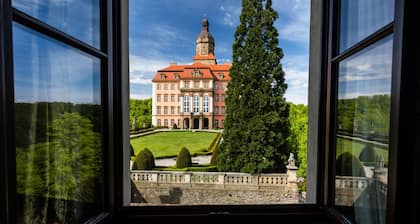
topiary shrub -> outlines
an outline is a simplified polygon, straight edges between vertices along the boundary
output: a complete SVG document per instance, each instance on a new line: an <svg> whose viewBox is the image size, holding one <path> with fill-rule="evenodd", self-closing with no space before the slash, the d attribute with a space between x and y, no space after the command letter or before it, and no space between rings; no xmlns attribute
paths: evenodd
<svg viewBox="0 0 420 224"><path fill-rule="evenodd" d="M219 150L218 148L220 147L217 147L213 150L211 159L210 164L216 166L217 164L217 159Z"/></svg>
<svg viewBox="0 0 420 224"><path fill-rule="evenodd" d="M365 177L365 172L363 167L360 161L354 156L350 153L348 152L344 152L344 153L340 155L336 161L336 175L341 176L348 176Z"/></svg>
<svg viewBox="0 0 420 224"><path fill-rule="evenodd" d="M146 147L137 155L135 161L133 165L133 170L152 170L155 166L155 162L154 157L151 151Z"/></svg>
<svg viewBox="0 0 420 224"><path fill-rule="evenodd" d="M191 159L191 155L189 151L186 147L183 147L179 153L177 157L176 164L176 168L181 168L190 167L192 164Z"/></svg>
<svg viewBox="0 0 420 224"><path fill-rule="evenodd" d="M177 129L177 125L174 123L172 127L172 129Z"/></svg>
<svg viewBox="0 0 420 224"><path fill-rule="evenodd" d="M373 148L372 144L367 144L362 150L359 156L359 160L363 162L375 162L376 158L376 153L374 149Z"/></svg>

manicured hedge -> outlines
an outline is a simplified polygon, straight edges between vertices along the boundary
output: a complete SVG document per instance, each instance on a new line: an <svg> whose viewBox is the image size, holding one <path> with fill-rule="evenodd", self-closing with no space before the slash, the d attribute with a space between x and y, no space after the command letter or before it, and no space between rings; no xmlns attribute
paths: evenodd
<svg viewBox="0 0 420 224"><path fill-rule="evenodd" d="M367 144L362 150L360 153L359 158L360 161L365 162L375 162L376 158L376 153L374 149L373 148L372 144Z"/></svg>
<svg viewBox="0 0 420 224"><path fill-rule="evenodd" d="M154 157L152 153L148 148L144 148L136 157L135 161L133 165L133 170L152 170L155 166L155 162Z"/></svg>
<svg viewBox="0 0 420 224"><path fill-rule="evenodd" d="M190 167L192 164L191 159L191 155L189 151L186 147L183 147L177 157L176 164L176 168L181 168Z"/></svg>
<svg viewBox="0 0 420 224"><path fill-rule="evenodd" d="M340 155L336 161L336 175L341 176L346 176L365 177L365 173L364 169L361 163L358 158L352 155L352 154L348 152L344 152L344 153Z"/></svg>

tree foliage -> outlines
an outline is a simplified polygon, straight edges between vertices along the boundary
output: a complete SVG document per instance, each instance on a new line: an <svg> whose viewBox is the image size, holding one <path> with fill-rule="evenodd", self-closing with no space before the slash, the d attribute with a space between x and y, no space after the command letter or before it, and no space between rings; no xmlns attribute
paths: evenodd
<svg viewBox="0 0 420 224"><path fill-rule="evenodd" d="M360 137L370 140L373 140L387 143L388 137L390 118L390 95L375 95L373 96L360 96L356 98L348 99L339 99L337 107L338 108L337 119L338 131L342 134Z"/></svg>
<svg viewBox="0 0 420 224"><path fill-rule="evenodd" d="M48 124L50 124L64 113L71 112L77 113L86 118L93 124L92 131L99 133L102 129L102 109L100 105L94 104L76 104L65 102L39 102L35 103L15 103L15 113L16 133L18 134L18 138L16 138L16 147L22 148L26 148L33 144L48 141Z"/></svg>
<svg viewBox="0 0 420 224"><path fill-rule="evenodd" d="M189 151L186 147L183 147L179 153L176 160L176 168L181 168L190 167L192 165L191 156L190 152Z"/></svg>
<svg viewBox="0 0 420 224"><path fill-rule="evenodd" d="M102 181L102 147L100 135L93 131L93 125L89 119L77 113L65 113L60 115L53 121L49 127L47 137L49 141L33 144L25 148L17 148L16 153L17 175L17 192L23 194L57 199L72 200L94 203L97 195L96 189Z"/></svg>
<svg viewBox="0 0 420 224"><path fill-rule="evenodd" d="M155 160L153 155L151 151L146 147L136 156L135 162L133 166L133 169L138 170L152 170L155 166Z"/></svg>
<svg viewBox="0 0 420 224"><path fill-rule="evenodd" d="M137 130L145 128L148 128L152 126L152 99L136 100L138 99L130 99L130 126L131 130Z"/></svg>
<svg viewBox="0 0 420 224"><path fill-rule="evenodd" d="M220 171L234 171L256 173L278 171L283 171L289 152L287 145L287 139L289 135L289 107L285 100L284 96L287 86L284 79L284 74L280 61L283 56L282 49L278 47L278 33L273 24L278 17L277 11L273 10L271 0L243 0L240 21L235 33L235 41L233 45L233 62L230 72L231 80L228 85L226 103L227 113L224 125L223 141L220 147L217 165Z"/></svg>
<svg viewBox="0 0 420 224"><path fill-rule="evenodd" d="M290 127L290 135L288 138L288 145L290 146L290 150L297 156L297 165L299 168L298 172L298 176L306 178L307 158L307 152L308 130L308 107L302 104L296 105L292 103L289 103L290 107L289 119Z"/></svg>

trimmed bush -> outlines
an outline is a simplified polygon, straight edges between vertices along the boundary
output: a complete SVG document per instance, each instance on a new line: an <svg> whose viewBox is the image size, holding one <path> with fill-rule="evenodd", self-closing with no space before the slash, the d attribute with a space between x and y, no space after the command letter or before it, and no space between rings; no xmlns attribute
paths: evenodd
<svg viewBox="0 0 420 224"><path fill-rule="evenodd" d="M365 172L363 167L361 163L358 158L352 155L352 154L348 152L344 152L344 153L340 155L336 161L336 175L341 176L350 176L361 177L365 177Z"/></svg>
<svg viewBox="0 0 420 224"><path fill-rule="evenodd" d="M222 134L221 133L217 133L216 137L213 140L210 145L208 149L209 152L214 152L212 151L216 150L217 147L222 137Z"/></svg>
<svg viewBox="0 0 420 224"><path fill-rule="evenodd" d="M367 144L362 150L359 156L359 160L363 162L375 162L376 158L376 153L374 149L373 148L372 144Z"/></svg>
<svg viewBox="0 0 420 224"><path fill-rule="evenodd" d="M172 129L177 129L177 125L174 123L172 127Z"/></svg>
<svg viewBox="0 0 420 224"><path fill-rule="evenodd" d="M210 164L216 166L217 164L217 159L219 151L218 147L217 147L213 150L211 159Z"/></svg>
<svg viewBox="0 0 420 224"><path fill-rule="evenodd" d="M152 170L155 166L155 160L153 155L151 151L146 147L138 154L133 165L133 170Z"/></svg>
<svg viewBox="0 0 420 224"><path fill-rule="evenodd" d="M177 157L176 164L176 168L181 168L190 167L192 164L191 159L191 155L189 151L186 147L183 147Z"/></svg>

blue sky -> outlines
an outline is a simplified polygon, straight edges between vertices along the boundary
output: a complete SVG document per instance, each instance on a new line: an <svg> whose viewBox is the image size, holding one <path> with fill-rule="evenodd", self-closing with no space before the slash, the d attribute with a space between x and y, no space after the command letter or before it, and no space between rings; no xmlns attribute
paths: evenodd
<svg viewBox="0 0 420 224"><path fill-rule="evenodd" d="M219 64L230 61L232 56L231 47L234 40L234 34L236 27L239 23L239 17L241 10L241 0L130 0L130 88L131 98L150 98L152 93L151 81L157 70L168 66L171 61L180 64L191 64L195 51L195 41L201 29L201 20L205 16L209 19L211 32L215 39L215 54ZM307 104L309 49L309 34L310 0L273 0L273 7L279 14L279 19L274 23L279 32L279 45L283 50L285 55L282 61L288 87L286 94L286 99L291 102Z"/></svg>

